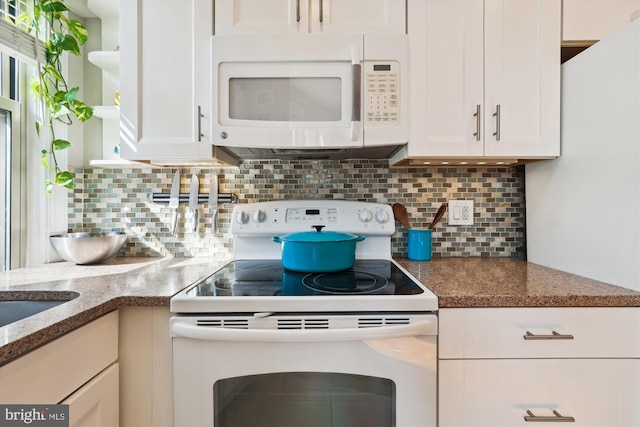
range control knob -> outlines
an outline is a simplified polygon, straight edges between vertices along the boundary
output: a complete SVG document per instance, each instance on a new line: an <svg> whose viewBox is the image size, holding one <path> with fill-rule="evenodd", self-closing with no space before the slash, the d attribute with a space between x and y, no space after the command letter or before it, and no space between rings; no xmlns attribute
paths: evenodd
<svg viewBox="0 0 640 427"><path fill-rule="evenodd" d="M266 212L261 210L258 210L254 212L253 217L253 221L257 223L259 223L263 222L266 218Z"/></svg>
<svg viewBox="0 0 640 427"><path fill-rule="evenodd" d="M366 209L364 209L359 211L358 216L361 221L366 223L371 221L373 219L373 215L371 211Z"/></svg>
<svg viewBox="0 0 640 427"><path fill-rule="evenodd" d="M249 219L249 215L245 212L243 211L239 211L236 215L236 222L239 224L245 224L247 223Z"/></svg>
<svg viewBox="0 0 640 427"><path fill-rule="evenodd" d="M376 221L381 224L385 224L386 223L390 220L390 216L388 212L386 211L381 210L376 212Z"/></svg>

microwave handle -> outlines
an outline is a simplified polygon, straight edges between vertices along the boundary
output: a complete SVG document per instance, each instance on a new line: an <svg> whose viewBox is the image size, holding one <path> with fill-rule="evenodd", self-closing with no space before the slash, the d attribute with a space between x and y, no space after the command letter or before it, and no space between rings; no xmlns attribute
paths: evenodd
<svg viewBox="0 0 640 427"><path fill-rule="evenodd" d="M171 330L173 337L178 337L208 341L283 342L322 342L357 341L387 339L431 335L436 335L436 321L429 319L409 324L380 327L323 329L303 329L299 330L283 329L242 329L198 326L183 322L172 323Z"/></svg>
<svg viewBox="0 0 640 427"><path fill-rule="evenodd" d="M352 141L357 141L359 138L359 125L361 121L361 113L362 67L360 63L360 55L357 46L353 45L351 50L352 62L352 103L351 126L351 137Z"/></svg>

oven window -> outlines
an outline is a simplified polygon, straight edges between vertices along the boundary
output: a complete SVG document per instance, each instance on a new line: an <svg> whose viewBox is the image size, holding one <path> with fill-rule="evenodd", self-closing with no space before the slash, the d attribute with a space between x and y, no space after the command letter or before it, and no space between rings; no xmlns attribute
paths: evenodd
<svg viewBox="0 0 640 427"><path fill-rule="evenodd" d="M249 78L230 78L229 83L229 118L237 120L266 121L297 122L333 122L342 120L341 102L342 103L341 79L336 77L297 77L293 78L285 77L263 78L251 77Z"/></svg>
<svg viewBox="0 0 640 427"><path fill-rule="evenodd" d="M267 427L352 427L356 426L369 427L395 427L395 385L391 380L382 378L338 373L308 372L291 372L255 375L219 380L214 385L214 427L256 426Z"/></svg>

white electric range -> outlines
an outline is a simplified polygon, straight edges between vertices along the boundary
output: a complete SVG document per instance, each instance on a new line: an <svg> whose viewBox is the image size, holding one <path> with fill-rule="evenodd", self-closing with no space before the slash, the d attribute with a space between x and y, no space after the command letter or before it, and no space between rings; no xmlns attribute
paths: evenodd
<svg viewBox="0 0 640 427"><path fill-rule="evenodd" d="M242 426L409 426L436 426L437 297L391 258L391 237L396 231L391 207L385 204L334 200L289 200L237 205L232 214L231 232L234 236L235 253L233 260L171 299L171 325L174 354L174 404L175 426L212 425L217 427ZM289 271L282 266L281 247L272 237L310 230L313 225L324 225L324 230L350 233L366 237L356 245L356 261L352 269L329 273L310 273Z"/></svg>

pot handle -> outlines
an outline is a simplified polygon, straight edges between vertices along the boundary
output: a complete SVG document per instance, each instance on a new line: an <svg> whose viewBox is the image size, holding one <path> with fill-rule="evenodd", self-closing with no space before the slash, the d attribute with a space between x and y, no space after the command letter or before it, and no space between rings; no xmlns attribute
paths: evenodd
<svg viewBox="0 0 640 427"><path fill-rule="evenodd" d="M278 243L282 243L282 241L280 237L272 237L272 241Z"/></svg>
<svg viewBox="0 0 640 427"><path fill-rule="evenodd" d="M357 243L358 242L365 240L365 236L364 235L360 235L355 239Z"/></svg>

